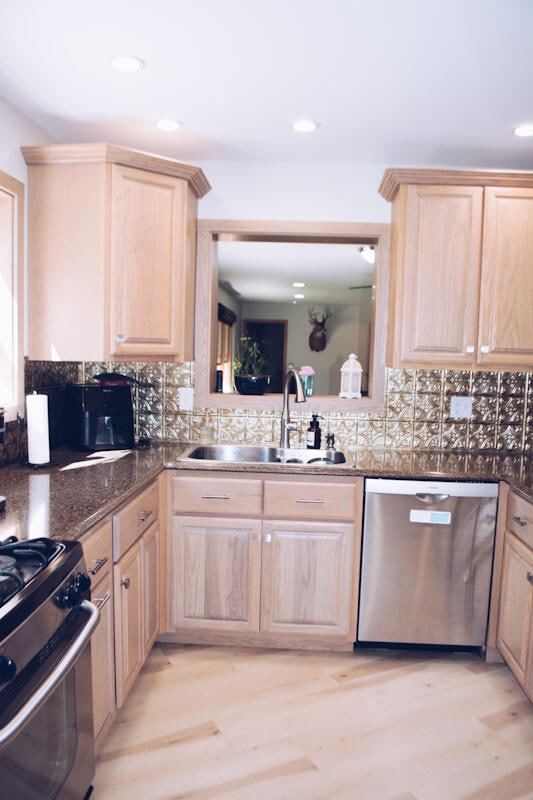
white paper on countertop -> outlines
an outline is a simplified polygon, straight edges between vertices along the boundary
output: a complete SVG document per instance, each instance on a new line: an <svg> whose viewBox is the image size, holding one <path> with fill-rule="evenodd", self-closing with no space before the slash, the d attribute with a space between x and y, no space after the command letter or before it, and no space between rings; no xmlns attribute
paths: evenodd
<svg viewBox="0 0 533 800"><path fill-rule="evenodd" d="M77 461L60 468L60 471L63 471L93 466L99 464L111 462L115 461L127 455L133 451L129 450L115 450L113 451L99 451L89 454L84 461Z"/></svg>

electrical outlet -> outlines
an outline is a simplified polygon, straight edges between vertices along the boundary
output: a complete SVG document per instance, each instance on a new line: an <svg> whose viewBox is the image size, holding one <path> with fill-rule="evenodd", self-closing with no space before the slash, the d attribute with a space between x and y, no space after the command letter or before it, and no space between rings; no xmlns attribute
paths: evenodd
<svg viewBox="0 0 533 800"><path fill-rule="evenodd" d="M472 406L473 404L472 397L468 396L452 396L450 402L450 417L456 419L467 419L472 417Z"/></svg>
<svg viewBox="0 0 533 800"><path fill-rule="evenodd" d="M179 404L179 410L184 411L192 411L194 407L194 389L189 387L182 387L178 388Z"/></svg>

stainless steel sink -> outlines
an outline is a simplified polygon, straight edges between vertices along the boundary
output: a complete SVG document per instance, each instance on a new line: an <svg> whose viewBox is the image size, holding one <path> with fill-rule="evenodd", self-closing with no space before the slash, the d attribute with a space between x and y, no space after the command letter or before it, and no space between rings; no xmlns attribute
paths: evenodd
<svg viewBox="0 0 533 800"><path fill-rule="evenodd" d="M346 463L345 455L341 451L333 450L319 450L288 448L281 448L274 446L230 444L194 445L177 458L177 461L197 460L227 463L252 463L256 464L269 463L315 465L337 465Z"/></svg>

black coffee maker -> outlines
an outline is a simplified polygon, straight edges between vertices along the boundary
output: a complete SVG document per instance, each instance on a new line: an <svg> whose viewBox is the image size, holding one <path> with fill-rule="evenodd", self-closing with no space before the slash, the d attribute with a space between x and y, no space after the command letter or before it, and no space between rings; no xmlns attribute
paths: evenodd
<svg viewBox="0 0 533 800"><path fill-rule="evenodd" d="M128 449L134 446L134 426L131 384L127 380L108 384L104 381L99 384L68 384L65 388L65 421L67 443L73 448L79 450L101 450Z"/></svg>

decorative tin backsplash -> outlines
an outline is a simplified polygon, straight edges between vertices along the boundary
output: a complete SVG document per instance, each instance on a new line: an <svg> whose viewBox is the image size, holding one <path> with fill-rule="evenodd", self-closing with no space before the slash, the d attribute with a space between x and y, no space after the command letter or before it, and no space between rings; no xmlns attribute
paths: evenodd
<svg viewBox="0 0 533 800"><path fill-rule="evenodd" d="M385 413L378 415L325 412L321 420L321 431L335 433L336 447L362 449L434 449L514 451L531 451L533 444L533 373L511 373L429 370L403 370L387 369ZM178 388L194 386L194 363L94 362L46 362L28 361L26 365L26 391L54 389L70 381L84 383L100 372L119 372L136 378L133 390L136 435L160 440L199 441L208 421L211 437L216 441L263 442L279 442L280 412L194 408L192 412L179 411ZM466 395L472 397L472 417L468 419L451 419L450 400L453 395ZM302 427L292 435L293 445L304 445L309 413L304 409L291 410L291 418ZM0 447L0 464L3 449L9 450L9 443Z"/></svg>

